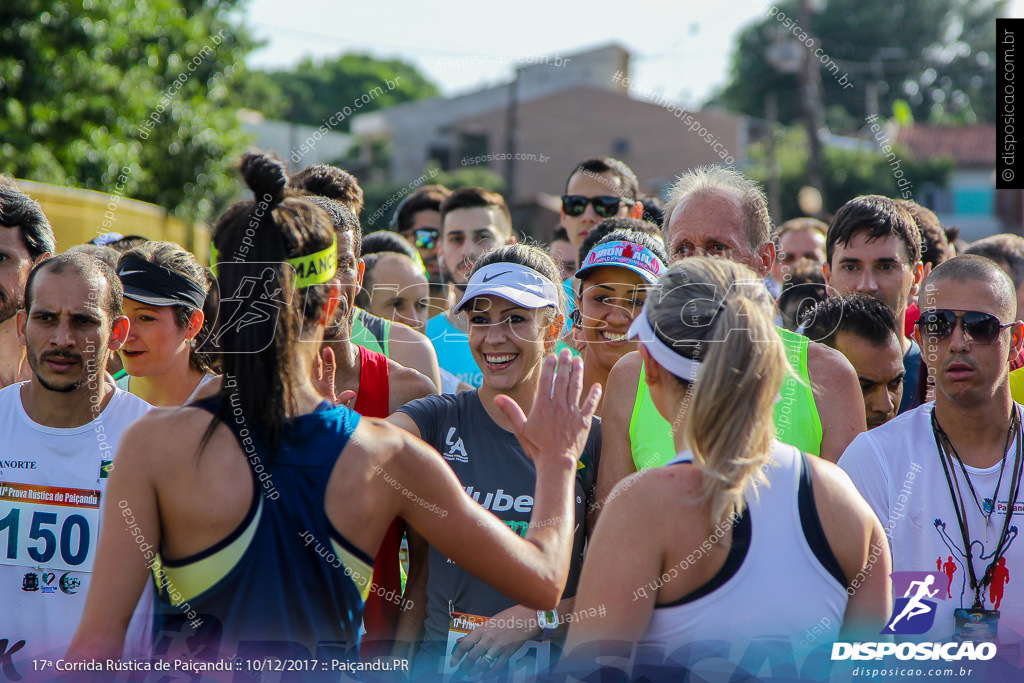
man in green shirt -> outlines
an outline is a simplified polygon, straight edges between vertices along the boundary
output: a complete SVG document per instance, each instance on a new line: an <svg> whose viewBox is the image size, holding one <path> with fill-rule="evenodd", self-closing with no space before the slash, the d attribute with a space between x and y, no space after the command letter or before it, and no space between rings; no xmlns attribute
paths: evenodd
<svg viewBox="0 0 1024 683"><path fill-rule="evenodd" d="M725 258L746 265L763 277L768 274L775 259L775 247L771 240L771 224L764 195L759 186L735 170L717 166L696 168L684 174L672 188L663 229L670 265L683 258L700 255ZM835 463L856 435L866 428L864 406L855 370L841 353L779 328L794 371L783 384L775 414L778 439ZM643 365L638 353L630 353L617 363L611 372L608 384L617 388L617 400L604 407L602 463L598 480L598 504L607 498L616 484L635 470L662 465L674 456L670 423L659 415L647 391ZM759 281L750 286L763 286Z"/></svg>

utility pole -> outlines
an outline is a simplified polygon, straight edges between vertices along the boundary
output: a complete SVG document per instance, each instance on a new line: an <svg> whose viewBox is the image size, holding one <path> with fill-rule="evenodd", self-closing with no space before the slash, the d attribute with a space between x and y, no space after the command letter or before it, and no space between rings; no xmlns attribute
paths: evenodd
<svg viewBox="0 0 1024 683"><path fill-rule="evenodd" d="M819 134L823 127L823 119L819 69L813 58L813 51L808 48L805 52L804 67L801 71L802 101L809 146L809 152L807 170L807 180L809 185L820 191L823 191L823 178L821 144ZM811 0L800 0L800 20L802 28L809 33L812 21L812 13Z"/></svg>
<svg viewBox="0 0 1024 683"><path fill-rule="evenodd" d="M776 148L776 129L778 118L777 95L775 89L770 89L766 95L765 110L768 127L766 146L768 161L768 176L767 191L770 218L775 222L781 222L781 198L779 170Z"/></svg>
<svg viewBox="0 0 1024 683"><path fill-rule="evenodd" d="M515 67L515 77L510 84L509 97L506 120L506 149L507 155L505 173L506 189L505 194L510 205L516 201L515 188L515 163L517 136L517 108L518 86L520 71L519 67Z"/></svg>
<svg viewBox="0 0 1024 683"><path fill-rule="evenodd" d="M773 220L781 222L783 218L781 214L781 185L776 151L775 136L778 119L778 100L777 89L782 76L802 73L806 67L804 56L805 50L803 45L794 40L777 34L774 41L767 47L765 55L767 61L773 68L776 74L766 92L765 113L769 128L767 146L769 171L768 190L769 214Z"/></svg>

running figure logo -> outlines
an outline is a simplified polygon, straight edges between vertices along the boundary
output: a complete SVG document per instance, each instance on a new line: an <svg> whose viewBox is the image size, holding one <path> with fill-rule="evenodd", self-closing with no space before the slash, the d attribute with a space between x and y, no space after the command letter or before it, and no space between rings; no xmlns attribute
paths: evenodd
<svg viewBox="0 0 1024 683"><path fill-rule="evenodd" d="M1004 585L1009 583L1009 571L1006 566L1006 561L1005 557L1000 557L996 565L993 569L990 587L990 600L992 603L992 609L999 610L1003 595L1004 589Z"/></svg>
<svg viewBox="0 0 1024 683"><path fill-rule="evenodd" d="M957 565L954 561L952 556L948 556L947 561L943 564L941 557L936 560L937 571L943 571L947 577L947 598L952 598L951 592L951 588L953 577L957 569Z"/></svg>
<svg viewBox="0 0 1024 683"><path fill-rule="evenodd" d="M242 353L257 353L269 347L273 341L281 305L286 304L287 300L277 283L277 271L271 267L265 267L258 276L244 276L238 283L235 290L230 297L222 298L218 310L217 331L209 340L210 349L204 347L201 351L220 350L220 340L224 333L232 329L237 335L250 326L256 326L253 331L238 340L243 345L235 352ZM219 269L231 267L233 263L228 262L217 265Z"/></svg>
<svg viewBox="0 0 1024 683"><path fill-rule="evenodd" d="M967 579L968 573L966 568L967 554L960 549L960 544L948 535L945 522L940 519L934 519L933 524L940 537L951 553L941 568L945 571L950 589L956 572L960 570L960 600L963 605L971 596ZM987 546L979 537L970 541L971 552L976 561L975 568L980 581L985 570L996 552L995 541L989 541ZM1001 603L1004 587L1009 581L1009 570L1006 566L1005 559L1001 557L994 568L990 586L989 599L994 605ZM1006 544L1007 550L1011 547L1019 533L1017 525L1013 523L1008 529ZM980 598L984 601L985 594L983 591ZM999 609L996 605L991 609ZM999 529L1003 528L999 522ZM949 595L952 591L947 589ZM1000 505L1005 506L1001 501Z"/></svg>
<svg viewBox="0 0 1024 683"><path fill-rule="evenodd" d="M942 594L941 583L946 577L940 572L935 571L923 572L912 572L905 571L891 573L895 595L903 595L896 598L891 619L887 626L882 630L881 634L921 635L933 626L937 604L936 600L943 600L947 598Z"/></svg>

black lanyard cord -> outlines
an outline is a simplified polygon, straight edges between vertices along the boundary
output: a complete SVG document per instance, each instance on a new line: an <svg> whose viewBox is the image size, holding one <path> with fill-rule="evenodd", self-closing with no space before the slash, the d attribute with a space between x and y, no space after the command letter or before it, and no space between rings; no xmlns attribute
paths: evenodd
<svg viewBox="0 0 1024 683"><path fill-rule="evenodd" d="M1017 414L1015 409L1012 413L1005 443L1002 452L1003 456L1001 460L997 484L993 496L993 507L987 513L978 497L962 459L946 433L939 427L940 433L944 440L944 444L955 456L977 507L988 523L995 508L1007 460L1005 456L1011 446L1013 437L1016 432L1016 422Z"/></svg>
<svg viewBox="0 0 1024 683"><path fill-rule="evenodd" d="M991 581L997 563L1006 550L1010 523L1019 493L1022 463L1022 444L1021 421L1016 405L1014 405L1010 421L1010 433L1016 432L1017 444L1008 500L1008 507L1003 526L997 545L980 583L977 580L973 565L973 556L964 497L961 492L959 482L956 478L952 463L954 453L964 471L964 476L973 494L974 490L967 472L959 455L937 420L934 407L931 416L931 423L940 461L946 478L964 545L971 588L975 594L974 609L982 609L981 593ZM993 513L998 504L998 486L993 501ZM1004 449L1003 466L1005 466L1006 453ZM947 457L950 462L947 466Z"/></svg>

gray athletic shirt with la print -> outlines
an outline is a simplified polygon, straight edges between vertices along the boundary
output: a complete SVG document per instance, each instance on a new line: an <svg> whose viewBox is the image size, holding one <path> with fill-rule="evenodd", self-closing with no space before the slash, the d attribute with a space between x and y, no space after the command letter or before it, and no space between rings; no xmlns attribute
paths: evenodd
<svg viewBox="0 0 1024 683"><path fill-rule="evenodd" d="M514 434L497 425L483 407L476 390L456 394L431 395L398 408L416 423L422 439L440 452L470 496L522 536L526 533L533 508L536 471L533 461L526 455ZM429 573L427 592L426 641L446 641L449 625L449 607L453 612L490 617L516 604L498 591L464 571L431 546L429 553ZM574 596L582 563L585 534L585 511L593 501L601 442L599 417L594 419L576 474L574 506L575 512L573 554L564 597Z"/></svg>

